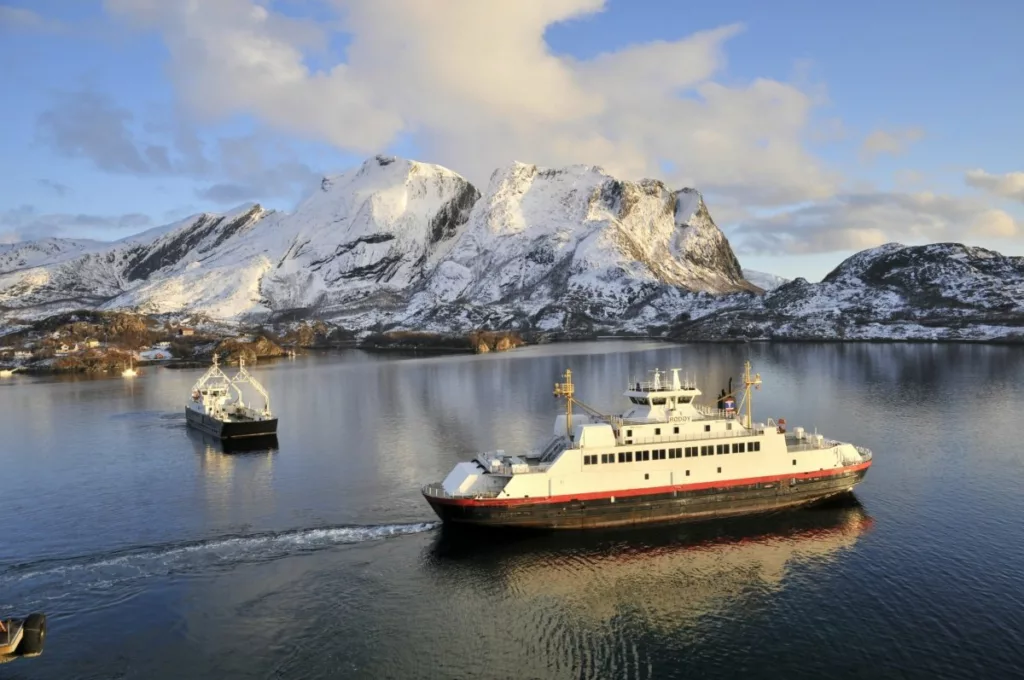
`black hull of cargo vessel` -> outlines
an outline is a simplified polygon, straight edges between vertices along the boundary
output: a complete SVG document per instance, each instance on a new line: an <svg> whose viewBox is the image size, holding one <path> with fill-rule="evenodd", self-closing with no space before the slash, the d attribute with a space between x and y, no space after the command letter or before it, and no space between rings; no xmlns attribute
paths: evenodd
<svg viewBox="0 0 1024 680"><path fill-rule="evenodd" d="M681 489L661 491L643 495L627 495L593 498L524 502L497 502L493 500L447 499L424 494L426 499L439 517L446 523L484 526L547 529L583 529L645 524L691 522L772 512L821 503L852 491L853 487L862 481L867 471L866 467L829 476L762 482L740 486L692 490Z"/></svg>
<svg viewBox="0 0 1024 680"><path fill-rule="evenodd" d="M222 440L230 440L246 438L269 437L276 435L278 418L256 421L224 422L187 408L185 409L187 425L195 429Z"/></svg>

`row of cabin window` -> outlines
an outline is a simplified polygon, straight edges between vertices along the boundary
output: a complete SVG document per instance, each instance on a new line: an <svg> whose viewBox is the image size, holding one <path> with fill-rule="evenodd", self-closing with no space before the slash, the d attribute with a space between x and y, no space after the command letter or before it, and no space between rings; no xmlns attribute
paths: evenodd
<svg viewBox="0 0 1024 680"><path fill-rule="evenodd" d="M627 429L624 436L630 439L633 435L632 429ZM673 434L679 435L681 429L677 426L673 426ZM711 432L711 425L707 423L704 427L704 432ZM661 428L655 428L654 433L655 436L661 436ZM732 429L732 423L727 423L727 429L730 430Z"/></svg>
<svg viewBox="0 0 1024 680"><path fill-rule="evenodd" d="M642 462L652 460L661 460L678 458L728 454L760 451L760 441L723 444L653 450L637 451L634 459L634 452L624 452L601 454L590 454L584 456L584 465L596 465L600 459L600 464L617 463Z"/></svg>

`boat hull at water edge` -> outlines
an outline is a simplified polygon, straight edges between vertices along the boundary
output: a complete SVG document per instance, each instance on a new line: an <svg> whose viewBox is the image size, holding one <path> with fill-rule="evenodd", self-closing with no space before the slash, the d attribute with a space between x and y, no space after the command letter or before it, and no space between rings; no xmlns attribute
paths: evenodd
<svg viewBox="0 0 1024 680"><path fill-rule="evenodd" d="M842 469L833 474L818 473L814 476L758 481L746 484L712 488L689 488L634 490L598 497L527 499L494 499L442 498L424 491L424 496L439 517L447 523L495 527L546 529L585 529L660 523L684 523L766 513L818 504L848 493L863 480L871 463Z"/></svg>
<svg viewBox="0 0 1024 680"><path fill-rule="evenodd" d="M186 407L185 411L187 425L195 429L223 440L274 436L277 432L277 418L263 420L239 421L222 421L198 412Z"/></svg>

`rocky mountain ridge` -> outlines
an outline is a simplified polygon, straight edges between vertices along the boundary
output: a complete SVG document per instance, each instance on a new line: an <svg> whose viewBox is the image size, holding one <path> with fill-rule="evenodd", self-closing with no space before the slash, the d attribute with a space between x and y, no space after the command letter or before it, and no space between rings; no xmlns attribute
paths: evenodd
<svg viewBox="0 0 1024 680"><path fill-rule="evenodd" d="M672 318L698 298L758 289L745 280L727 239L714 223L698 191L691 189L672 191L659 181L624 182L591 165L549 169L518 163L496 170L483 193L456 173L436 165L379 156L344 174L325 177L318 190L289 214L266 211L256 204L225 215L202 214L115 244L57 247L51 259L7 253L9 261L26 264L0 268L0 304L5 318L34 318L78 308L118 309L150 314L202 314L220 321L248 322L306 318L325 318L356 331L396 329L461 331L484 328L643 330L667 314Z"/></svg>
<svg viewBox="0 0 1024 680"><path fill-rule="evenodd" d="M819 283L810 283L800 277L759 296L734 296L732 304L677 325L670 335L678 340L863 340L1024 341L1024 258L1007 256L990 250L950 242L911 247L892 243L858 253L846 259Z"/></svg>
<svg viewBox="0 0 1024 680"><path fill-rule="evenodd" d="M246 205L222 215L202 214L113 243L56 239L0 247L0 322L7 326L76 309L125 310L173 319L197 316L228 324L283 323L319 318L358 335L396 331L463 333L480 329L511 330L567 337L628 333L688 340L1015 339L1024 320L1024 266L1021 259L959 244L920 246L884 245L849 257L818 284L743 270L724 233L716 226L700 193L693 189L672 190L657 180L622 181L591 165L549 169L517 162L496 170L482 191L450 169L403 159L378 156L345 173L325 177L317 190L289 214Z"/></svg>

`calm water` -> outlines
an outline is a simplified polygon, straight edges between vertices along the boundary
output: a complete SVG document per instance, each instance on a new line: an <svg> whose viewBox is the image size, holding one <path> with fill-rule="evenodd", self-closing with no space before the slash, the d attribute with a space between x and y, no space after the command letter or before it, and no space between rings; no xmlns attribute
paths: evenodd
<svg viewBox="0 0 1024 680"><path fill-rule="evenodd" d="M335 678L1020 677L1024 664L1024 350L1004 347L905 345L684 346L602 343L528 348L502 356L403 358L355 352L316 355L255 367L281 417L279 450L227 454L185 429L182 404L200 371L149 369L137 380L4 379L0 385L0 616L45 611L50 619L45 655L0 666L0 678ZM853 501L842 506L719 524L593 533L488 538L442 531L417 489L477 449L530 447L550 431L558 404L550 392L561 370L573 369L580 399L599 408L619 408L626 380L652 367L686 366L696 371L706 394L716 393L749 357L766 383L755 399L755 419L778 418L874 449L875 463Z"/></svg>

